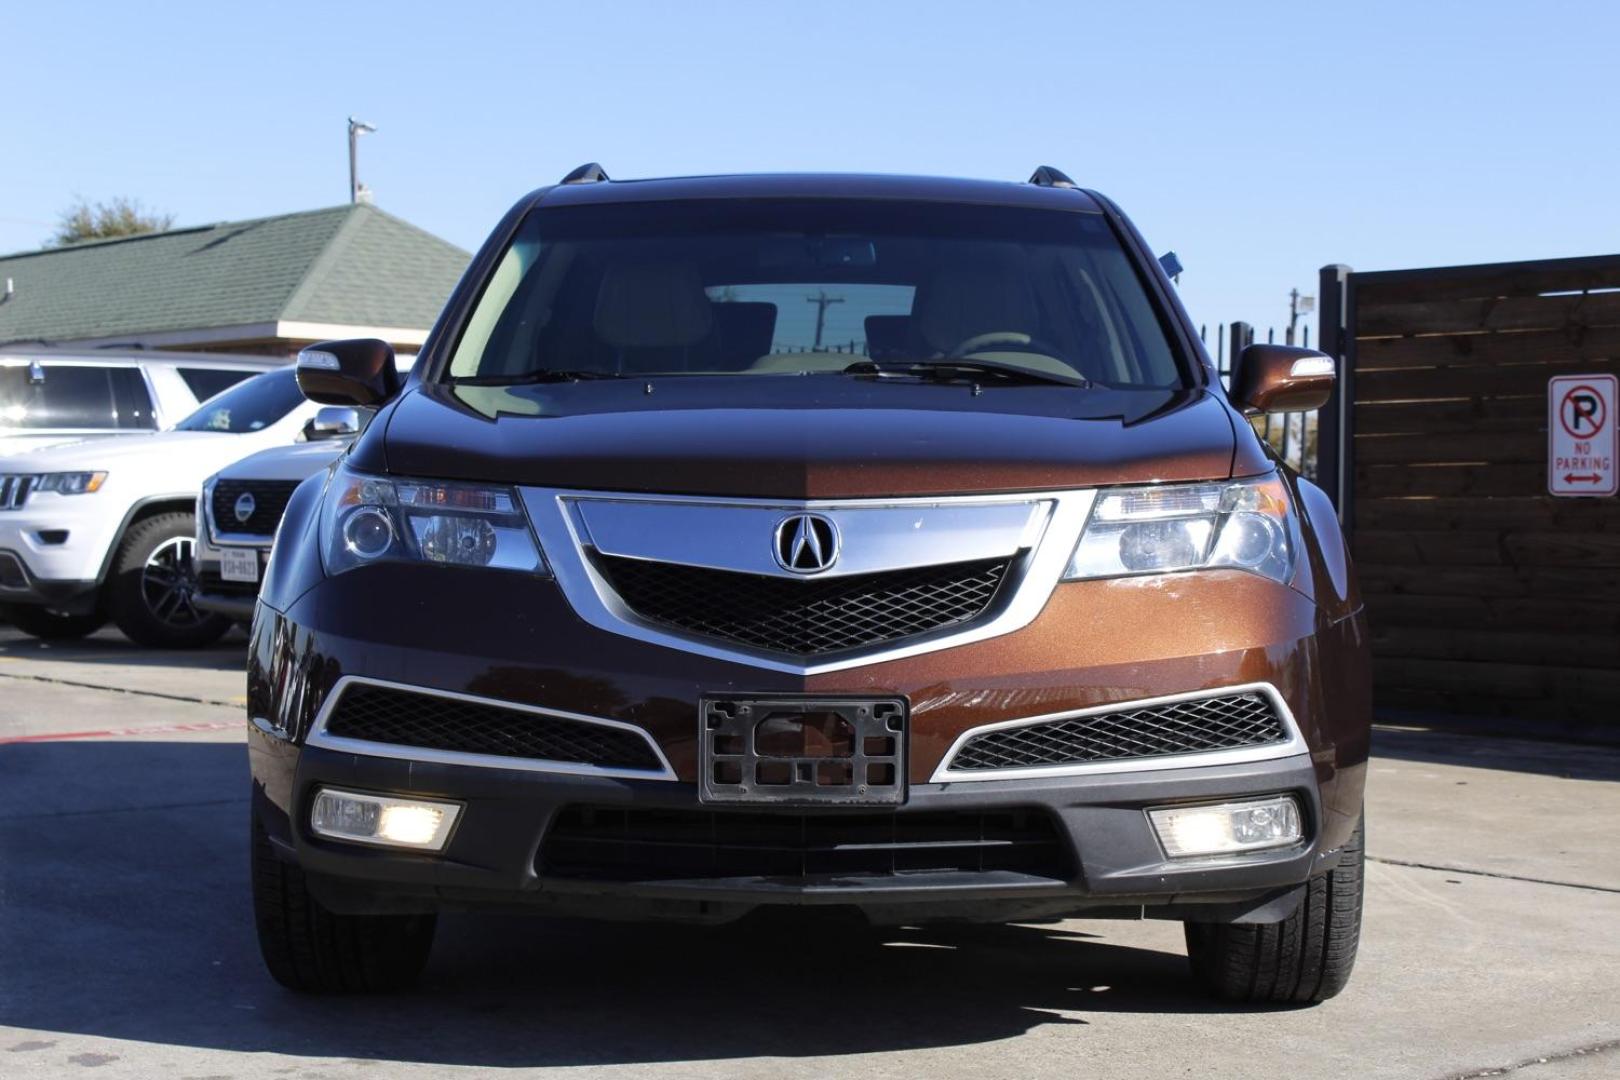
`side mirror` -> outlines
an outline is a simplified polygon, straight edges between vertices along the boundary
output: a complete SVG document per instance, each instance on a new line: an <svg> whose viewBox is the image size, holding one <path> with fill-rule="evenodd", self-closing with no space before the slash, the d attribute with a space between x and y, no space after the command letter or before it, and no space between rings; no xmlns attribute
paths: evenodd
<svg viewBox="0 0 1620 1080"><path fill-rule="evenodd" d="M386 401L398 392L401 382L392 347L379 339L349 339L317 343L301 351L296 360L296 380L305 397L317 403L342 406L372 406Z"/></svg>
<svg viewBox="0 0 1620 1080"><path fill-rule="evenodd" d="M1269 344L1253 344L1244 349L1231 376L1230 396L1239 407L1249 414L1278 413L1315 410L1326 404L1335 383L1335 364L1331 356L1314 350Z"/></svg>
<svg viewBox="0 0 1620 1080"><path fill-rule="evenodd" d="M360 411L356 408L347 406L327 406L321 408L305 425L303 433L306 441L313 441L346 437L358 434L363 427Z"/></svg>

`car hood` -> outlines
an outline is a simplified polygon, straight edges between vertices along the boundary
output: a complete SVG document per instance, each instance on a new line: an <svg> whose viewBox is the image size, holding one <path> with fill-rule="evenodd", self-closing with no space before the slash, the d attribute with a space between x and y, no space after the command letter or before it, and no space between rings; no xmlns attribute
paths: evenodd
<svg viewBox="0 0 1620 1080"><path fill-rule="evenodd" d="M964 494L1222 478L1232 475L1235 415L1223 400L1202 390L1151 391L1031 386L936 384L830 375L662 378L513 387L429 386L412 389L388 416L378 461L374 430L358 451L357 463L404 474L580 489L776 498L839 498Z"/></svg>
<svg viewBox="0 0 1620 1080"><path fill-rule="evenodd" d="M101 439L45 448L0 458L0 473L34 473L99 470L109 473L104 492L108 500L195 494L208 476L248 453L286 437L280 430L269 428L258 432L246 433L172 431L114 439Z"/></svg>
<svg viewBox="0 0 1620 1080"><path fill-rule="evenodd" d="M219 479L242 480L301 480L322 470L343 453L353 439L334 439L272 447L250 455L223 468L216 474Z"/></svg>

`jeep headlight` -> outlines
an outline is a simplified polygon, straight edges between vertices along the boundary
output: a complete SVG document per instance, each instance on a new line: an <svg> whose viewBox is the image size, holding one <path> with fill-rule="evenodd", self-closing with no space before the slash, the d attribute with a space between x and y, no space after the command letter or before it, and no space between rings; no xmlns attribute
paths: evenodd
<svg viewBox="0 0 1620 1080"><path fill-rule="evenodd" d="M405 561L464 567L483 567L544 573L546 566L515 490L505 486L372 476L338 468L327 491L322 522L324 565L330 575L381 561Z"/></svg>
<svg viewBox="0 0 1620 1080"><path fill-rule="evenodd" d="M1286 584L1291 578L1297 543L1286 485L1277 474L1261 478L1217 483L1173 484L1107 490L1098 496L1064 578L1070 580L1219 568L1243 569Z"/></svg>
<svg viewBox="0 0 1620 1080"><path fill-rule="evenodd" d="M107 477L106 471L45 473L34 477L33 492L52 492L63 495L73 495L93 493L100 489Z"/></svg>

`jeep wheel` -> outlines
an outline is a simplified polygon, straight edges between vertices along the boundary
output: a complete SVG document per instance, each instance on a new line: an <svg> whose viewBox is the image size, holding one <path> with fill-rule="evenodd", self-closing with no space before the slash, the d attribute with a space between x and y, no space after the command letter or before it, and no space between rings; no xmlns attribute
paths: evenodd
<svg viewBox="0 0 1620 1080"><path fill-rule="evenodd" d="M1235 925L1187 923L1185 927L1189 959L1195 977L1213 995L1232 1002L1314 1003L1336 996L1346 985L1357 955L1363 900L1364 836L1360 823L1333 869L1310 880L1297 910L1287 919L1273 924Z"/></svg>
<svg viewBox="0 0 1620 1080"><path fill-rule="evenodd" d="M251 869L255 920L261 955L273 979L291 990L312 993L379 992L406 989L415 983L426 963L436 927L435 915L347 915L326 910L308 891L302 870L278 858L256 816L252 825Z"/></svg>
<svg viewBox="0 0 1620 1080"><path fill-rule="evenodd" d="M99 611L86 614L67 614L36 605L0 605L0 625L8 623L24 633L36 638L49 641L75 640L93 633L107 622L107 616Z"/></svg>
<svg viewBox="0 0 1620 1080"><path fill-rule="evenodd" d="M107 587L107 605L113 621L129 639L143 646L165 648L197 648L213 643L231 628L229 618L201 611L194 604L197 582L192 562L194 543L194 517L189 513L175 512L156 515L133 524L126 533L115 556Z"/></svg>

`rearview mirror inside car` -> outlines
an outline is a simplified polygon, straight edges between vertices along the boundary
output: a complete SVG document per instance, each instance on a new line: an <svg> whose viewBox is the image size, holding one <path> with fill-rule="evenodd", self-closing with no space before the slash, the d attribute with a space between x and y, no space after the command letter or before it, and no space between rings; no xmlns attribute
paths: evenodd
<svg viewBox="0 0 1620 1080"><path fill-rule="evenodd" d="M1327 402L1335 382L1335 365L1331 356L1314 350L1270 344L1253 344L1243 350L1231 378L1230 397L1245 412L1253 414L1307 411L1319 408Z"/></svg>
<svg viewBox="0 0 1620 1080"><path fill-rule="evenodd" d="M305 397L320 404L344 406L372 406L386 401L398 392L401 382L392 346L378 339L347 339L317 343L298 353L296 372L298 384Z"/></svg>

